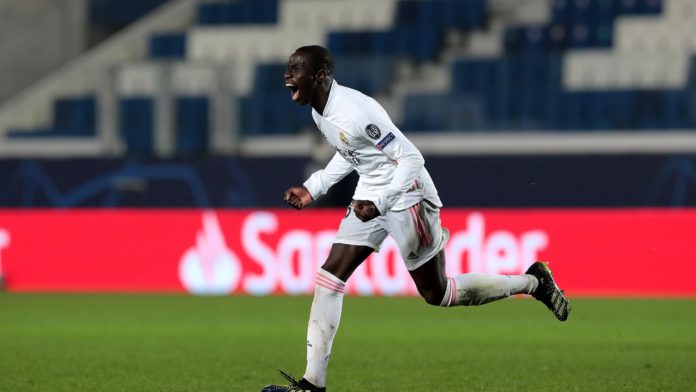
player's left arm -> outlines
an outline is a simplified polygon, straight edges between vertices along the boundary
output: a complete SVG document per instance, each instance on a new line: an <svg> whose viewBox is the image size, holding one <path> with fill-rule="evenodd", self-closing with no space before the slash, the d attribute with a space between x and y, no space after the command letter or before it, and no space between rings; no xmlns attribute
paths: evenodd
<svg viewBox="0 0 696 392"><path fill-rule="evenodd" d="M424 158L420 152L387 117L386 121L380 116L376 116L369 119L369 123L365 125L363 132L367 139L372 141L376 148L396 164L396 169L391 182L379 196L376 204L369 201L356 201L353 206L357 217L364 221L370 220L389 211L402 195L414 187L419 174L424 164Z"/></svg>

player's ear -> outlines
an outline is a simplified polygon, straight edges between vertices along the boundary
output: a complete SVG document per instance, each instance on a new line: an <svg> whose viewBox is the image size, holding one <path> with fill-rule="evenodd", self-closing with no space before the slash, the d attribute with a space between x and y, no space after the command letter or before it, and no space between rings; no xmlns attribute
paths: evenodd
<svg viewBox="0 0 696 392"><path fill-rule="evenodd" d="M323 68L316 73L315 80L318 82L322 82L326 77L326 70Z"/></svg>

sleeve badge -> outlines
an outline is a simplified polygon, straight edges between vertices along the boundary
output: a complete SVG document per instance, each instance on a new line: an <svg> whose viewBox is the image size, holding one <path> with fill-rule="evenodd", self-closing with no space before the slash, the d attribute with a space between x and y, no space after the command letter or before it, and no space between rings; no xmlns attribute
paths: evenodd
<svg viewBox="0 0 696 392"><path fill-rule="evenodd" d="M381 132L378 126L374 124L370 124L366 126L365 131L367 135L371 138L376 140L380 138L381 134Z"/></svg>

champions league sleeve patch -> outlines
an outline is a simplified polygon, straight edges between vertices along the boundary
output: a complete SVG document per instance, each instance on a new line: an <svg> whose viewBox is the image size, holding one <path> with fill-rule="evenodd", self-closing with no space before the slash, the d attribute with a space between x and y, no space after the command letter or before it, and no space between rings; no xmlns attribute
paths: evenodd
<svg viewBox="0 0 696 392"><path fill-rule="evenodd" d="M377 149L381 150L385 147L392 141L395 139L395 135L391 132L389 132L383 139L376 144Z"/></svg>
<svg viewBox="0 0 696 392"><path fill-rule="evenodd" d="M376 140L380 138L381 134L381 132L378 126L374 124L370 124L366 126L365 131L367 135L371 138Z"/></svg>

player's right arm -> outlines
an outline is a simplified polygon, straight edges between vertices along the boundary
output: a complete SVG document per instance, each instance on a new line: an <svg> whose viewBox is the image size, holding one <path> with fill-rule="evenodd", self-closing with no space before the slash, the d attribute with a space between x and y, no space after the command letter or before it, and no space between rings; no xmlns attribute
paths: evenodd
<svg viewBox="0 0 696 392"><path fill-rule="evenodd" d="M355 169L337 152L332 158L325 168L314 173L304 182L303 187L294 187L285 192L285 200L296 209L302 209L308 205L314 200L325 194L331 186L338 182Z"/></svg>
<svg viewBox="0 0 696 392"><path fill-rule="evenodd" d="M305 207L311 203L313 199L311 195L308 190L304 187L291 187L285 192L284 196L284 200L290 205L294 208L299 210Z"/></svg>

